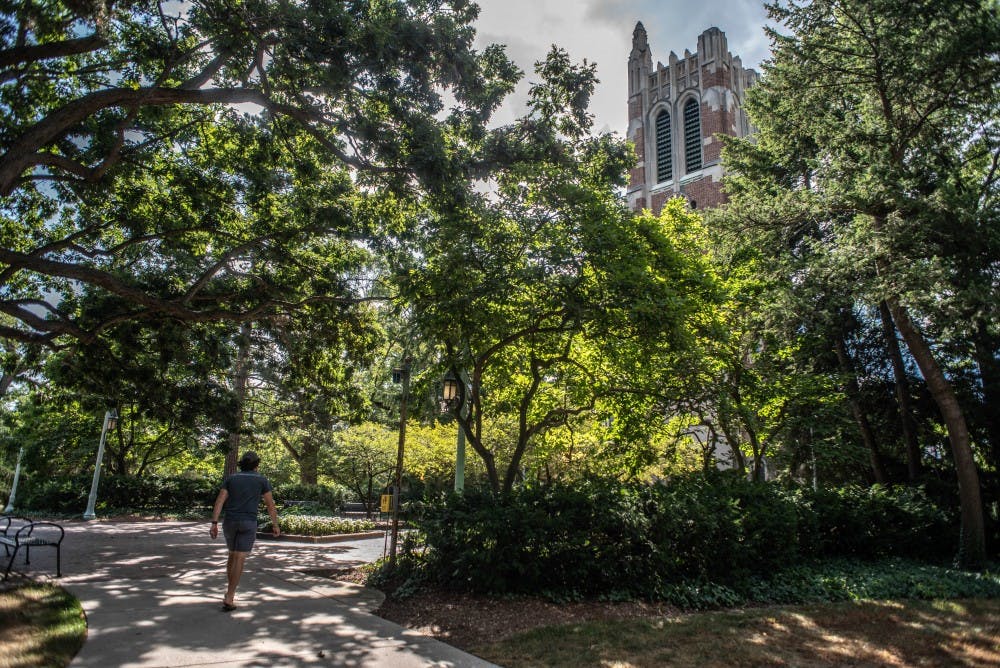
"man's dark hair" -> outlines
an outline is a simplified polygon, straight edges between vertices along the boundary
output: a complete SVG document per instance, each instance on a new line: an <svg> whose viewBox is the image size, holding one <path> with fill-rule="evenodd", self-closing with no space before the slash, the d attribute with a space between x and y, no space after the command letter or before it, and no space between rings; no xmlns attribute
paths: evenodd
<svg viewBox="0 0 1000 668"><path fill-rule="evenodd" d="M255 469L259 465L260 459L256 452L248 451L243 454L241 459L239 460L238 465L241 471L250 471Z"/></svg>

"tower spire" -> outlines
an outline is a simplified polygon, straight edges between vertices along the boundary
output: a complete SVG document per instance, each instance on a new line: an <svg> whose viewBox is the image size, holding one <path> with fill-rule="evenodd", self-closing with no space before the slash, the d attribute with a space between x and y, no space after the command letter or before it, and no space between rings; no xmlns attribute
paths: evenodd
<svg viewBox="0 0 1000 668"><path fill-rule="evenodd" d="M648 49L647 34L645 29L641 21L638 21L633 32L633 51L644 51Z"/></svg>

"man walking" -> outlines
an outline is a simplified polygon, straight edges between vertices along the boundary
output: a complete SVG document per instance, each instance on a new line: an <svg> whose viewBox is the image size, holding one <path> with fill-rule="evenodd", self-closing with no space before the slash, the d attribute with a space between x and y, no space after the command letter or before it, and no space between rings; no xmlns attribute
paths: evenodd
<svg viewBox="0 0 1000 668"><path fill-rule="evenodd" d="M227 564L227 591L223 600L222 611L229 612L236 609L235 593L242 574L246 559L253 547L257 531L257 515L260 502L263 497L272 525L272 533L277 537L280 533L276 509L270 484L266 477L257 472L260 460L255 452L247 450L238 463L240 471L229 476L225 480L214 504L210 534L213 539L217 538L220 513L224 510L223 530L229 552Z"/></svg>

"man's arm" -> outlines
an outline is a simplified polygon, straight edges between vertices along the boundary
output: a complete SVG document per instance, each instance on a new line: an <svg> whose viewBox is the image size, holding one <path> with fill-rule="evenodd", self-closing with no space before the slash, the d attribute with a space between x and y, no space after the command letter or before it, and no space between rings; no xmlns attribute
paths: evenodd
<svg viewBox="0 0 1000 668"><path fill-rule="evenodd" d="M228 496L228 491L222 487L216 499L213 507L211 528L210 529L210 535L214 540L218 534L218 522L224 504Z"/></svg>
<svg viewBox="0 0 1000 668"><path fill-rule="evenodd" d="M268 491L263 494L263 498L265 502L269 516L270 516L272 527L272 532L275 537L280 536L280 530L275 503L273 499L272 492Z"/></svg>

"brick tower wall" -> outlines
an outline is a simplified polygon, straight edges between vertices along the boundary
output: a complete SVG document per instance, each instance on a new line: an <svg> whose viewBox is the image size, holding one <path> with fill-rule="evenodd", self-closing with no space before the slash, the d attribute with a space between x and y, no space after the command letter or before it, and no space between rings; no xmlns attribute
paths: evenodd
<svg viewBox="0 0 1000 668"><path fill-rule="evenodd" d="M648 208L657 214L671 197L684 197L692 207L699 209L715 207L726 203L722 185L721 142L716 135L744 136L749 129L741 106L745 89L756 80L756 71L743 69L740 59L729 54L725 34L717 28L709 28L698 37L698 53L685 52L682 59L671 51L667 66L659 62L654 69L644 26L639 22L633 34L633 48L629 60L628 139L634 143L638 162L630 172L628 196L631 207L637 211ZM699 101L702 163L700 169L685 174L683 105L692 95ZM657 184L656 115L665 110L671 115L672 179Z"/></svg>

